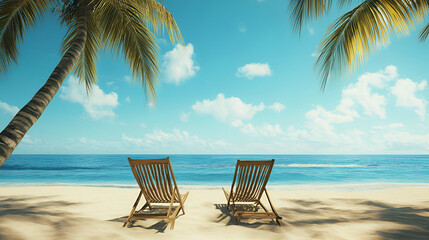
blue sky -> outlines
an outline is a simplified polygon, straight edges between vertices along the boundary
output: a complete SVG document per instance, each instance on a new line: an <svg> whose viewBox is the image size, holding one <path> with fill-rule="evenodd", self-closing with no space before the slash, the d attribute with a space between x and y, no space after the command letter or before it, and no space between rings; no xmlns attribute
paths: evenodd
<svg viewBox="0 0 429 240"><path fill-rule="evenodd" d="M313 54L327 27L341 14L336 9L315 23L304 26L300 37L292 29L286 0L211 1L182 0L164 2L178 23L186 44L171 46L167 36L159 36L161 76L157 91L157 104L148 101L141 86L132 82L131 74L123 59L114 57L108 52L102 52L97 64L98 82L90 96L86 96L84 86L78 86L76 78L70 75L44 113L16 149L15 153L157 153L163 154L186 153L339 154L429 153L429 117L427 111L429 92L426 79L429 73L427 52L429 45L417 41L418 30L401 38L392 37L390 44L376 52L351 75L340 79L332 79L325 92L321 92L314 67L315 58ZM19 62L0 80L0 127L4 128L19 108L25 105L44 83L60 59L59 47L65 31L58 23L55 16L49 15L42 19L34 30L28 31L20 48Z"/></svg>

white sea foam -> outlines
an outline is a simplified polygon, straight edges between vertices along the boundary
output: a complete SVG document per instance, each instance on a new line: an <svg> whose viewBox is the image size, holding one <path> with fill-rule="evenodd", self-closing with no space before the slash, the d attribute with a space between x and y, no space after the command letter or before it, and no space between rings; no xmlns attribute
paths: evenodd
<svg viewBox="0 0 429 240"><path fill-rule="evenodd" d="M364 165L348 164L343 165L331 164L277 164L276 167L294 167L298 168L310 167L329 168L343 168L347 167L351 168L358 167L368 167Z"/></svg>

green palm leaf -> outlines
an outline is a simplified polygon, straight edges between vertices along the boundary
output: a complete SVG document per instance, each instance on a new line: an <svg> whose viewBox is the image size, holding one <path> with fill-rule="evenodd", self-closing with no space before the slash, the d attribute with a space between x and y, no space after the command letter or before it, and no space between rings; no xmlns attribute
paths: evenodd
<svg viewBox="0 0 429 240"><path fill-rule="evenodd" d="M307 21L316 19L327 12L330 9L332 2L331 0L291 0L289 6L292 11L291 15L291 19L293 24L294 30L301 32L302 25Z"/></svg>
<svg viewBox="0 0 429 240"><path fill-rule="evenodd" d="M12 63L16 63L18 55L18 47L23 38L26 29L33 27L37 19L53 4L54 0L4 0L0 2L0 73L5 73Z"/></svg>
<svg viewBox="0 0 429 240"><path fill-rule="evenodd" d="M429 34L429 24L427 24L420 32L419 37L420 41L426 41Z"/></svg>
<svg viewBox="0 0 429 240"><path fill-rule="evenodd" d="M84 83L88 93L90 91L92 86L97 83L96 65L96 61L98 58L98 53L100 45L99 41L100 37L100 30L99 26L93 17L88 17L87 24L87 35L85 45L83 50L74 68L74 74L76 74L80 82L80 83ZM64 54L71 46L74 40L77 30L77 19L72 19L66 22L68 30L65 38L61 47L62 54Z"/></svg>
<svg viewBox="0 0 429 240"><path fill-rule="evenodd" d="M127 1L103 1L101 5L97 6L99 12L98 16L101 30L102 44L106 47L110 48L116 55L124 54L126 61L129 63L134 79L140 78L143 86L153 100L155 100L155 86L157 83L157 76L159 71L157 58L158 54L158 47L154 35L146 25L145 15L135 7Z"/></svg>
<svg viewBox="0 0 429 240"><path fill-rule="evenodd" d="M328 79L341 73L351 71L357 64L361 63L371 50L380 46L388 43L390 38L390 32L400 35L408 34L410 29L423 19L428 7L426 1L412 0L367 0L362 3L349 12L340 17L328 30L322 42L317 51L318 57L316 63L321 79L321 88L324 89Z"/></svg>
<svg viewBox="0 0 429 240"><path fill-rule="evenodd" d="M145 0L141 2L141 3L137 5L138 10L145 16L146 25L153 29L155 34L160 34L158 33L166 29L170 37L170 41L174 44L176 42L183 43L183 39L177 24L175 20L169 11L163 5L156 1Z"/></svg>

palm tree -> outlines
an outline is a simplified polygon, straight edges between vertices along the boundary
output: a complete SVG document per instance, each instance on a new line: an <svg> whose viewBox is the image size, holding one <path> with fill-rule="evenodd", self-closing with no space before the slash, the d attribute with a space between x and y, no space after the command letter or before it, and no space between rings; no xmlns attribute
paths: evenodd
<svg viewBox="0 0 429 240"><path fill-rule="evenodd" d="M166 29L173 44L177 41L182 42L180 31L174 19L170 13L162 4L155 0L15 0L1 0L0 5L0 73L4 74L12 64L17 62L19 44L23 39L23 35L28 28L33 27L38 19L50 9L56 9L61 23L67 27L67 32L61 47L62 58L44 85L34 96L15 116L7 126L0 134L0 167L7 160L26 133L37 121L57 92L66 76L73 70L89 93L90 89L97 81L95 66L97 55L101 47L107 48L117 55L122 54L128 63L135 79L142 84L148 96L155 100L155 87L159 70L157 61L158 47L155 37L157 33Z"/></svg>
<svg viewBox="0 0 429 240"><path fill-rule="evenodd" d="M321 79L321 86L322 90L326 87L327 81L344 73L352 71L358 65L374 50L388 43L391 31L399 36L406 35L413 28L424 19L429 7L429 0L362 0L358 1L348 0L337 0L339 8L358 2L357 6L337 19L327 30L316 52L318 57L316 61L315 66ZM291 0L290 4L291 16L295 30L300 32L302 25L309 21L315 20L330 10L333 4L333 0ZM420 31L420 40L425 41L429 34L429 23Z"/></svg>

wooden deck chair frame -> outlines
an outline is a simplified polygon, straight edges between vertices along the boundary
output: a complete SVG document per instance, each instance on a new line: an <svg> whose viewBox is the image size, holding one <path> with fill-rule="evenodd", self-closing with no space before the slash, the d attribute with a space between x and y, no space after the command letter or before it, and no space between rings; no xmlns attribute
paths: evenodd
<svg viewBox="0 0 429 240"><path fill-rule="evenodd" d="M229 192L222 188L227 200L227 208L229 208L235 218L235 223L238 224L241 219L271 219L281 226L281 218L276 211L266 189L266 185L269 179L274 163L274 159L258 161L248 160L243 161L238 159L231 188ZM250 202L255 203L256 208L259 204L265 212L237 211L235 204L239 202L248 203ZM261 199L264 192L266 196L272 211L270 211L262 204Z"/></svg>
<svg viewBox="0 0 429 240"><path fill-rule="evenodd" d="M128 158L129 163L135 178L140 188L140 192L132 208L130 215L125 221L123 226L129 227L130 223L135 220L151 218L164 219L167 225L171 222L170 229L174 229L175 220L180 209L185 215L184 204L189 193L182 195L180 193L172 169L171 163L169 157L165 159L134 159ZM154 212L149 211L143 212L148 206L150 210L154 210L152 203L169 203L168 207L155 208L158 209L168 210L165 212ZM142 194L147 201L139 211L135 211L142 196ZM173 207L173 203L178 203L178 206Z"/></svg>

